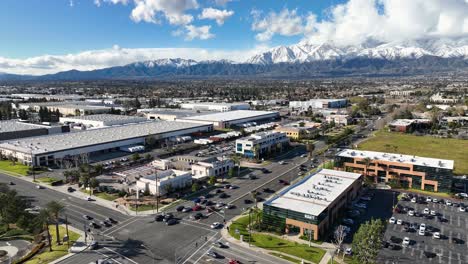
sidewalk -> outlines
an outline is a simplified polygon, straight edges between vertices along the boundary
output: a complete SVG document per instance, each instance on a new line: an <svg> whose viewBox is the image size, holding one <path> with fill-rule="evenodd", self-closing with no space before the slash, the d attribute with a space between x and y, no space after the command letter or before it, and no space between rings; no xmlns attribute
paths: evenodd
<svg viewBox="0 0 468 264"><path fill-rule="evenodd" d="M275 253L290 257L291 258L299 260L297 261L302 261L302 259L295 256L280 252L264 249L253 245L249 245L248 243L238 240L232 237L231 236L226 228L223 228L220 233L225 240L235 244L243 247L249 250L254 250L270 256L275 256L269 253ZM322 259L321 258L320 264L324 263L326 264L331 257L327 249L330 249L330 245L334 246L328 243L324 243L320 245L319 244L311 243L312 246L326 250L326 252ZM268 235L275 236L284 239L297 242L305 245L304 241L297 238L297 240L289 239L283 237L268 233ZM228 221L225 226L231 226L232 222L245 215L240 215ZM286 263L290 263L283 259L279 258ZM308 261L304 263L309 263Z"/></svg>

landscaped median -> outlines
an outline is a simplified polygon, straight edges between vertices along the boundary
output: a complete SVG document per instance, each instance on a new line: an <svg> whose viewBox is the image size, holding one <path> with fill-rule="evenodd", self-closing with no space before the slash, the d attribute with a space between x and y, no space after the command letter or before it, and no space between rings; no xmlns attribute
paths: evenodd
<svg viewBox="0 0 468 264"><path fill-rule="evenodd" d="M249 237L248 224L249 226L249 215L241 217L234 221L232 223L229 227L229 234L236 239L239 240L242 234L243 242L249 242L253 245L271 252L268 252L273 255L292 262L299 263L303 260L307 262L315 263L319 263L327 251L314 247L309 247L308 245L283 239L276 236L263 233L259 233L252 231L251 237Z"/></svg>
<svg viewBox="0 0 468 264"><path fill-rule="evenodd" d="M50 225L49 228L51 238L52 250L51 252L46 244L42 249L42 251L32 256L29 260L24 263L28 264L44 264L49 263L62 257L70 253L68 251L68 246L67 242L63 242L59 245L57 245L56 238L56 231L54 225ZM70 246L71 245L80 238L80 234L74 232L69 229L70 242ZM65 227L60 226L59 228L60 236L63 237L66 233Z"/></svg>

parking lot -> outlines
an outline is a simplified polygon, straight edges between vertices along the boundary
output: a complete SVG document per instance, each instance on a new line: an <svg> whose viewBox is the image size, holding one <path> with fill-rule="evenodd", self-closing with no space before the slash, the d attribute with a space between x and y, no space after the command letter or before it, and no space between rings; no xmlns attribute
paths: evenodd
<svg viewBox="0 0 468 264"><path fill-rule="evenodd" d="M436 203L430 201L426 201L427 196L421 196L416 199L418 202L411 201L411 198L399 201L398 204L399 212L395 212L392 216L396 223L388 223L385 235L386 244L379 254L379 263L468 263L468 256L467 252L468 246L468 213L460 211L460 207L466 206L462 204L454 205L446 205L447 200L438 199ZM405 237L409 238L409 245L403 247L402 242ZM420 233L420 229L421 224L425 224L425 231ZM459 201L450 200L451 203L459 203ZM399 219L401 223L397 223ZM411 224L413 228L409 228Z"/></svg>

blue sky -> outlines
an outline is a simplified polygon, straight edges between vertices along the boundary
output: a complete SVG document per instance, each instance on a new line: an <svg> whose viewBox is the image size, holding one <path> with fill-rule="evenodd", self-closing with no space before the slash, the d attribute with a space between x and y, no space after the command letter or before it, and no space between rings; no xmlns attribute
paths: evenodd
<svg viewBox="0 0 468 264"><path fill-rule="evenodd" d="M251 10L257 10L267 13L271 11L278 12L283 8L296 9L299 14L304 15L311 11L321 16L322 10L340 1L322 0L294 0L288 1L266 0L236 0L228 3L224 6L218 6L212 1L198 1L200 7L187 12L196 17L202 9L210 7L235 11L233 15L225 21L224 25L218 26L214 20L205 20L195 19L193 25L198 26L211 25L210 32L216 36L206 40L195 39L190 41L185 40L184 36L173 36L173 32L181 26L171 25L166 21L162 20L161 24L141 22L135 22L129 17L135 5L130 1L126 5L120 4L102 3L99 7L91 0L73 0L73 7L68 0L1 0L0 5L0 30L3 40L9 41L0 41L0 56L11 58L24 58L46 54L54 54L74 53L86 50L103 49L117 45L128 48L191 47L203 48L234 49L250 48L260 43L255 38L255 33L251 29L252 19ZM295 43L303 37L297 34L296 36L276 36L266 43L271 46Z"/></svg>
<svg viewBox="0 0 468 264"><path fill-rule="evenodd" d="M292 45L302 41L315 45L326 43L343 46L358 45L374 39L379 42L396 42L421 38L468 37L468 0L255 0L1 0L0 5L0 72L23 74L45 74L74 69L81 70L90 70L128 64L132 62L167 58L179 58L201 60L225 59L243 62L255 55L280 45Z"/></svg>

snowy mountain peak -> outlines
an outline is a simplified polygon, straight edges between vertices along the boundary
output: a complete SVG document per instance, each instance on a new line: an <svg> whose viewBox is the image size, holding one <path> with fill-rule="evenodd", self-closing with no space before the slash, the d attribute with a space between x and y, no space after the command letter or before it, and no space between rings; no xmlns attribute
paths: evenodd
<svg viewBox="0 0 468 264"><path fill-rule="evenodd" d="M169 66L178 68L181 67L186 67L191 66L196 64L198 63L194 60L189 59L173 58L170 58L166 59L161 59L146 61L138 62L131 64L136 67L141 67L152 68L158 66Z"/></svg>
<svg viewBox="0 0 468 264"><path fill-rule="evenodd" d="M247 60L246 63L257 64L294 63L299 63L330 60L345 59L362 58L392 60L403 59L417 59L426 56L432 56L446 58L452 58L461 57L468 58L468 38L459 38L457 39L424 39L399 42L382 43L374 40L370 40L360 45L354 46L339 46L332 43L322 43L318 44L306 41L302 41L297 44L289 46L281 46L273 48L266 52L254 56Z"/></svg>

